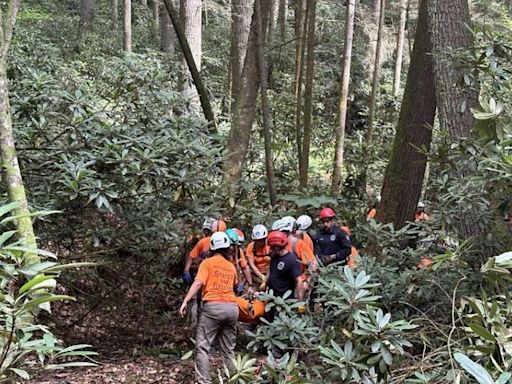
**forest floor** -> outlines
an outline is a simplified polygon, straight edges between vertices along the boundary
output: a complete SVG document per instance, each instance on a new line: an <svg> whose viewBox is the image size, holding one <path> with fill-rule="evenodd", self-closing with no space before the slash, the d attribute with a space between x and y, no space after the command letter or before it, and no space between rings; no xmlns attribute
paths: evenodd
<svg viewBox="0 0 512 384"><path fill-rule="evenodd" d="M164 279L158 283L147 278L153 272L147 270L148 266L142 261L131 257L121 260L117 259L93 269L65 274L63 285L58 288L59 293L73 295L77 301L53 304L52 315L43 315L42 322L50 326L65 345L89 343L99 355L93 357L99 366L91 368L77 368L55 371L33 371L29 383L34 384L145 383L193 383L193 359L181 360L181 357L193 348L193 331L177 313L183 295L184 287L175 280ZM216 358L212 366L218 365L221 358ZM165 275L160 271L159 275Z"/></svg>

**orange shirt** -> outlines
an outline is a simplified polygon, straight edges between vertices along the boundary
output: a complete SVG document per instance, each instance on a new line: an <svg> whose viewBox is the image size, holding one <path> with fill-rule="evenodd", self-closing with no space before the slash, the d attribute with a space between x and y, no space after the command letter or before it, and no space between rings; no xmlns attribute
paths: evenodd
<svg viewBox="0 0 512 384"><path fill-rule="evenodd" d="M235 266L236 267L238 263L238 266L243 269L247 267L248 264L247 261L246 257L242 249L240 247L239 250L238 257L234 259L233 258L233 263Z"/></svg>
<svg viewBox="0 0 512 384"><path fill-rule="evenodd" d="M314 245L312 240L308 233L303 233L303 239L310 248L312 253L314 252Z"/></svg>
<svg viewBox="0 0 512 384"><path fill-rule="evenodd" d="M190 258L194 260L198 258L202 255L209 251L210 247L210 237L205 237L199 240L199 241L190 252L189 254Z"/></svg>
<svg viewBox="0 0 512 384"><path fill-rule="evenodd" d="M266 274L268 272L270 263L270 255L269 257L270 248L267 244L262 248L255 248L255 241L248 244L246 251L248 258L253 261L256 267L262 274Z"/></svg>
<svg viewBox="0 0 512 384"><path fill-rule="evenodd" d="M219 254L214 254L213 256L204 260L200 265L195 279L203 282L202 297L203 301L234 302L235 300L234 287L237 282L237 274L234 265Z"/></svg>
<svg viewBox="0 0 512 384"><path fill-rule="evenodd" d="M295 251L300 261L303 265L307 265L312 262L315 262L316 260L312 249L310 249L306 242L301 239L294 238L293 242L291 237L287 244L286 249L290 252ZM292 245L295 240L295 247Z"/></svg>

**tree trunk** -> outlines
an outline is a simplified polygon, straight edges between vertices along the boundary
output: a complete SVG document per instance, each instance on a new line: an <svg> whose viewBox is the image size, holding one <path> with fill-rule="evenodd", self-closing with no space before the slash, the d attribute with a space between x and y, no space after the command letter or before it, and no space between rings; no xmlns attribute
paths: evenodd
<svg viewBox="0 0 512 384"><path fill-rule="evenodd" d="M119 5L118 0L112 0L111 7L111 26L113 30L117 30L117 27L119 15Z"/></svg>
<svg viewBox="0 0 512 384"><path fill-rule="evenodd" d="M288 0L279 0L278 18L278 22L280 31L280 38L282 43L286 42L287 38L287 32L286 28L287 18Z"/></svg>
<svg viewBox="0 0 512 384"><path fill-rule="evenodd" d="M304 133L302 147L302 152L297 155L302 156L303 172L299 174L299 182L301 188L307 188L308 183L309 161L310 146L313 121L313 94L314 72L314 59L315 37L316 7L316 0L308 0L308 14L307 37L307 50L306 73L304 97Z"/></svg>
<svg viewBox="0 0 512 384"><path fill-rule="evenodd" d="M295 9L295 72L293 84L293 88L295 97L295 119L296 141L298 160L298 171L299 175L305 173L302 152L302 88L303 84L304 52L305 52L304 48L306 28L307 12L306 0L296 0Z"/></svg>
<svg viewBox="0 0 512 384"><path fill-rule="evenodd" d="M408 0L400 0L399 9L400 7L399 22L397 34L397 42L395 54L395 66L394 71L393 92L393 96L396 97L398 96L400 89L400 85L402 65L404 43L405 31L406 18L407 6Z"/></svg>
<svg viewBox="0 0 512 384"><path fill-rule="evenodd" d="M169 16L173 25L177 37L193 82L199 95L199 100L205 117L209 124L208 126L209 132L214 133L217 131L215 121L215 117L209 99L207 90L201 78L199 71L196 66L192 53L179 21L178 15L172 3L172 0L163 0Z"/></svg>
<svg viewBox="0 0 512 384"><path fill-rule="evenodd" d="M125 52L130 53L132 52L132 39L131 16L131 0L124 0L124 43L123 47Z"/></svg>
<svg viewBox="0 0 512 384"><path fill-rule="evenodd" d="M79 26L80 34L83 35L86 33L91 31L93 27L93 22L95 14L94 10L95 6L94 0L80 0L80 17Z"/></svg>
<svg viewBox="0 0 512 384"><path fill-rule="evenodd" d="M184 35L188 43L196 66L199 72L201 71L202 45L202 15L201 0L182 0L180 11L182 15L182 19ZM183 78L182 88L183 92L190 100L190 111L197 114L199 110L199 96L194 86L191 75L188 72Z"/></svg>
<svg viewBox="0 0 512 384"><path fill-rule="evenodd" d="M427 158L418 148L430 149L431 139L436 107L436 101L433 74L432 46L428 24L427 3L431 0L423 0L420 5L414 44L397 126L391 154L386 170L383 185L381 202L376 217L377 221L388 223L392 222L395 228L399 229L408 221L413 221L416 208L421 194Z"/></svg>
<svg viewBox="0 0 512 384"><path fill-rule="evenodd" d="M260 79L261 101L263 113L263 123L265 154L265 158L267 185L271 206L274 207L277 203L277 195L275 187L275 183L272 153L271 121L270 116L270 108L267 93L267 71L264 53L264 39L263 24L261 12L261 0L255 0L255 5L254 10L256 15L257 31L257 47L258 63ZM271 13L269 17L273 17Z"/></svg>
<svg viewBox="0 0 512 384"><path fill-rule="evenodd" d="M371 19L370 21L368 33L369 45L369 49L367 53L367 73L368 83L371 84L374 72L377 42L379 19L380 14L380 10L381 0L373 0Z"/></svg>
<svg viewBox="0 0 512 384"><path fill-rule="evenodd" d="M379 86L381 51L384 28L385 6L385 0L380 0L380 4L379 9L380 9L377 42L375 52L375 56L371 86L371 93L369 105L369 116L367 136L366 140L368 148L371 148L373 137L375 121L377 98ZM366 158L369 159L370 150L367 154Z"/></svg>
<svg viewBox="0 0 512 384"><path fill-rule="evenodd" d="M162 51L171 55L174 54L175 46L175 41L172 29L171 18L164 8L160 14L160 20L161 42L161 47Z"/></svg>
<svg viewBox="0 0 512 384"><path fill-rule="evenodd" d="M265 0L267 1L271 1L271 6L267 36L266 35L267 39L268 42L272 42L274 39L274 35L275 33L278 16L279 4L279 0Z"/></svg>
<svg viewBox="0 0 512 384"><path fill-rule="evenodd" d="M9 201L19 203L15 211L15 215L19 217L16 221L17 234L23 246L36 248L37 246L29 210L23 182L18 162L15 145L15 141L12 128L12 119L9 101L7 69L7 62L8 52L16 20L16 16L19 9L20 0L10 0L5 14L0 14L1 31L0 52L0 155L3 173L2 178L5 184ZM31 253L25 253L23 261L24 264L31 264L39 261L37 254Z"/></svg>
<svg viewBox="0 0 512 384"><path fill-rule="evenodd" d="M159 29L160 15L160 4L158 0L153 0L153 4L152 8L153 18L155 25L155 29L157 30Z"/></svg>
<svg viewBox="0 0 512 384"><path fill-rule="evenodd" d="M339 107L339 124L336 130L335 156L334 161L334 167L332 179L331 190L331 194L338 194L340 190L342 175L342 170L344 155L344 147L347 109L349 89L351 65L355 10L355 0L347 0L347 7L346 11L344 48L342 65L341 85Z"/></svg>
<svg viewBox="0 0 512 384"><path fill-rule="evenodd" d="M260 84L259 78L257 50L257 21L256 17L253 13L248 41L246 58L243 69L242 79L237 106L232 118L231 128L227 144L227 159L224 165L224 184L230 187L232 193L237 186L238 186L242 176L244 162L249 148L250 138L256 110L256 101ZM268 1L261 2L261 10L263 30L263 40L265 40L266 29L270 9L270 5Z"/></svg>
<svg viewBox="0 0 512 384"><path fill-rule="evenodd" d="M448 2L437 0L429 0L429 15L431 23L432 41L433 47L435 80L438 109L438 117L441 129L448 132L450 136L456 143L464 139L470 137L474 119L470 109L477 105L478 95L478 85L472 84L472 86L461 87L456 84L464 75L464 67L451 53L471 48L472 44L472 36L468 26L472 26L467 0L452 0ZM483 232L478 225L478 218L470 209L460 213L460 234L463 239L475 236L481 236ZM469 174L461 174L457 177L467 177Z"/></svg>
<svg viewBox="0 0 512 384"><path fill-rule="evenodd" d="M231 7L231 16L232 20L231 29L231 50L230 55L231 77L231 110L233 114L236 109L236 104L240 90L242 73L244 63L247 50L248 39L253 9L254 0L232 0Z"/></svg>

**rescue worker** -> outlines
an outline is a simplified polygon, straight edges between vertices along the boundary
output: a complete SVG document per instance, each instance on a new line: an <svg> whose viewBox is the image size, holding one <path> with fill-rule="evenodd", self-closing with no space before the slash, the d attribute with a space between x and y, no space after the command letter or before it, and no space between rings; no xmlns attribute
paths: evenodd
<svg viewBox="0 0 512 384"><path fill-rule="evenodd" d="M323 208L320 213L320 220L322 224L321 228L317 233L315 239L315 249L317 254L324 265L327 265L336 262L342 262L347 264L352 250L352 245L349 234L340 228L335 222L336 214L331 208Z"/></svg>
<svg viewBox="0 0 512 384"><path fill-rule="evenodd" d="M235 267L229 259L230 240L224 232L217 232L212 234L210 241L210 249L213 255L206 259L200 264L197 275L192 285L187 293L179 310L180 315L184 317L188 303L202 290L202 299L204 303L197 330L196 342L195 378L197 383L204 384L211 384L212 380L209 374L209 355L212 343L218 337L220 350L224 363L228 368L233 369L234 350L236 343L236 326L239 313L238 306L235 301L234 288L237 282L237 276Z"/></svg>
<svg viewBox="0 0 512 384"><path fill-rule="evenodd" d="M226 234L230 240L231 244L230 249L230 257L237 271L238 285L237 283L236 291L238 295L242 295L244 291L244 284L242 280L242 274L248 283L249 289L248 293L253 293L253 286L252 278L249 266L247 260L243 251L240 246L240 242L237 231L233 228L229 228L231 229L226 230Z"/></svg>
<svg viewBox="0 0 512 384"><path fill-rule="evenodd" d="M266 286L266 276L269 270L270 258L270 248L267 243L268 229L263 225L258 223L252 230L252 242L248 244L246 251L247 259L253 274L252 278L254 285L254 289L259 289L264 290Z"/></svg>
<svg viewBox="0 0 512 384"><path fill-rule="evenodd" d="M415 215L415 222L421 222L430 220L430 219L429 215L425 212L425 204L422 202L418 202L418 203Z"/></svg>
<svg viewBox="0 0 512 384"><path fill-rule="evenodd" d="M188 257L186 261L183 273L183 281L188 284L192 283L192 277L190 273L190 269L194 261L198 261L199 263L206 258L209 252L210 248L210 236L206 236L199 241L190 252ZM212 221L209 229L211 233L219 232L224 232L227 227L225 222L221 219L217 219ZM203 227L208 224L204 220Z"/></svg>
<svg viewBox="0 0 512 384"><path fill-rule="evenodd" d="M313 253L314 251L314 246L313 241L311 237L308 233L308 230L312 224L312 219L310 216L306 215L302 215L297 218L297 224L298 228L295 233L296 237L303 239L310 248Z"/></svg>

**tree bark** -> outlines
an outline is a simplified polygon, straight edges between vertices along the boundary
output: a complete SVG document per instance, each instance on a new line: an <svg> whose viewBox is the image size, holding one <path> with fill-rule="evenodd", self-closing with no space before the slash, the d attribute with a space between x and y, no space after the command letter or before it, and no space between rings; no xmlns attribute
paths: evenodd
<svg viewBox="0 0 512 384"><path fill-rule="evenodd" d="M313 121L313 94L314 72L314 59L315 37L316 7L316 0L308 0L307 4L308 8L307 42L307 50L306 73L304 97L304 133L302 147L302 153L297 155L302 156L303 172L299 176L299 183L301 188L307 188L308 183L309 163L310 146Z"/></svg>
<svg viewBox="0 0 512 384"><path fill-rule="evenodd" d="M95 0L80 0L80 17L79 26L80 34L83 35L88 32L92 31L93 27L93 23L95 14L94 10L95 8Z"/></svg>
<svg viewBox="0 0 512 384"><path fill-rule="evenodd" d="M170 19L169 15L164 8L160 14L160 20L161 42L161 47L162 51L171 55L174 54L175 46L175 41L172 29L171 19Z"/></svg>
<svg viewBox="0 0 512 384"><path fill-rule="evenodd" d="M124 43L123 47L125 52L130 53L132 52L132 39L131 16L131 0L124 0Z"/></svg>
<svg viewBox="0 0 512 384"><path fill-rule="evenodd" d="M380 14L380 10L381 0L373 0L372 11L368 34L369 43L369 49L367 53L367 73L368 83L371 84L374 72L376 52L378 31L379 20Z"/></svg>
<svg viewBox="0 0 512 384"><path fill-rule="evenodd" d="M23 246L37 248L36 240L29 212L27 199L21 173L18 162L12 126L12 119L9 100L7 69L7 62L8 52L11 41L17 14L20 4L20 0L10 0L5 14L0 14L0 21L1 25L0 32L0 139L0 155L3 173L3 179L6 188L9 201L18 203L18 207L15 210L15 215L20 217L16 220L17 234ZM40 261L36 253L25 253L23 261L24 264L31 264Z"/></svg>
<svg viewBox="0 0 512 384"><path fill-rule="evenodd" d="M264 46L265 42L263 29L264 30L261 12L261 0L255 0L255 5L254 10L256 15L257 31L257 47L258 63L260 79L260 89L263 114L263 128L264 134L265 160L267 183L267 189L271 205L273 208L277 203L277 195L275 185L273 162L272 155L272 143L271 130L270 107L267 94L267 69L264 54Z"/></svg>
<svg viewBox="0 0 512 384"><path fill-rule="evenodd" d="M117 27L119 15L119 5L118 0L112 0L111 7L111 26L113 30L117 30Z"/></svg>
<svg viewBox="0 0 512 384"><path fill-rule="evenodd" d="M274 36L276 28L278 16L279 6L279 0L265 0L271 2L271 7L269 19L269 23L267 35L267 40L268 42L272 42L274 40Z"/></svg>
<svg viewBox="0 0 512 384"><path fill-rule="evenodd" d="M396 97L398 96L400 89L400 85L402 66L403 53L405 32L406 19L407 7L408 0L400 0L399 8L399 21L397 35L397 43L395 53L394 82L393 80L393 96Z"/></svg>
<svg viewBox="0 0 512 384"><path fill-rule="evenodd" d="M388 223L392 222L396 229L400 228L408 221L413 221L416 208L421 194L427 158L418 148L424 148L428 153L431 144L432 132L436 108L436 95L433 76L432 43L428 23L427 3L431 0L422 0L420 5L414 44L397 126L391 154L385 173L381 196L381 201L376 218L379 222Z"/></svg>
<svg viewBox="0 0 512 384"><path fill-rule="evenodd" d="M244 162L249 148L250 138L256 110L256 102L260 83L258 67L257 42L257 20L255 14L253 13L247 48L247 52L242 75L242 79L237 106L232 118L231 128L227 144L227 159L224 165L224 184L228 186L232 191L238 186L242 176ZM270 8L268 0L261 3L261 10L263 30L263 40L265 40L266 30Z"/></svg>
<svg viewBox="0 0 512 384"><path fill-rule="evenodd" d="M302 152L302 104L303 71L304 67L304 46L306 29L307 11L306 0L296 0L295 9L295 72L293 84L293 88L295 97L295 120L296 142L298 158L298 175L305 173Z"/></svg>
<svg viewBox="0 0 512 384"><path fill-rule="evenodd" d="M240 91L242 72L245 59L253 9L254 0L232 0L231 7L231 16L232 20L231 29L231 48L230 59L231 73L230 77L231 81L231 110L233 114L236 109L236 105Z"/></svg>
<svg viewBox="0 0 512 384"><path fill-rule="evenodd" d="M380 0L380 4L379 9L380 9L378 29L376 49L375 50L375 56L371 86L371 92L369 106L369 115L368 128L366 140L368 148L371 148L373 137L375 121L377 98L379 86L381 51L384 28L385 6L385 0ZM367 151L367 160L369 157L370 151Z"/></svg>
<svg viewBox="0 0 512 384"><path fill-rule="evenodd" d="M464 77L464 69L459 61L452 54L468 49L472 46L472 36L468 26L472 26L467 0L452 0L448 2L437 0L430 0L428 8L431 26L434 62L434 68L439 121L441 129L448 132L450 136L455 142L459 142L471 136L471 132L474 121L470 108L475 107L478 103L478 84L464 87L456 85ZM462 239L481 236L486 232L479 228L477 216L470 209L460 213L459 228ZM470 175L462 171L457 177L466 177Z"/></svg>
<svg viewBox="0 0 512 384"><path fill-rule="evenodd" d="M190 48L194 62L198 71L201 72L202 44L202 13L201 0L181 0L181 9L183 28L185 38ZM199 96L194 86L191 75L188 72L183 78L182 87L183 93L190 99L190 112L197 113L199 109Z"/></svg>
<svg viewBox="0 0 512 384"><path fill-rule="evenodd" d="M344 147L347 109L349 89L351 65L353 36L354 30L355 6L355 0L347 0L347 8L346 10L344 48L342 64L341 87L339 105L339 124L336 129L336 138L335 149L334 166L331 187L331 193L335 195L339 193L341 184L342 174L342 170L344 155Z"/></svg>
<svg viewBox="0 0 512 384"><path fill-rule="evenodd" d="M158 0L153 0L152 10L154 23L155 23L155 29L158 30L160 21L160 4Z"/></svg>
<svg viewBox="0 0 512 384"><path fill-rule="evenodd" d="M286 26L287 22L287 18L288 0L279 0L278 18L278 22L280 31L280 38L282 43L286 42L287 38L287 30Z"/></svg>
<svg viewBox="0 0 512 384"><path fill-rule="evenodd" d="M201 106L205 117L209 124L208 128L211 133L216 133L217 131L215 122L215 118L208 95L207 89L203 83L198 69L196 66L190 47L179 22L178 15L172 3L172 0L163 0L172 23L187 65L199 96Z"/></svg>

